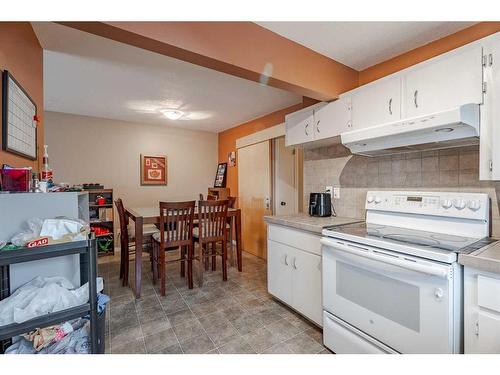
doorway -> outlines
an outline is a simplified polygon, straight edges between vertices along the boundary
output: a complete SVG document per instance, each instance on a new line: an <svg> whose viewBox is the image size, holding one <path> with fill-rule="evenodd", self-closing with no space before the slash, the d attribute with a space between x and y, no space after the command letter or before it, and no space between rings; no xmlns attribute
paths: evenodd
<svg viewBox="0 0 500 375"><path fill-rule="evenodd" d="M302 154L293 148L285 146L284 137L277 137L238 148L238 167L239 205L241 209L242 225L242 244L244 250L263 259L267 259L267 227L263 217L267 215L290 215L301 211L302 203Z"/></svg>

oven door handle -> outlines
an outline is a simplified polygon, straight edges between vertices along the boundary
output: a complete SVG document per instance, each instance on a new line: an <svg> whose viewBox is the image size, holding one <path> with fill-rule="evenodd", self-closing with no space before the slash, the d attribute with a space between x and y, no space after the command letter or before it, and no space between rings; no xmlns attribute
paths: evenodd
<svg viewBox="0 0 500 375"><path fill-rule="evenodd" d="M321 243L322 245L362 257L392 265L411 270L443 278L447 278L448 274L448 270L446 269L435 267L397 258L395 257L380 255L366 249L360 246L348 246L332 240L324 238L322 238Z"/></svg>

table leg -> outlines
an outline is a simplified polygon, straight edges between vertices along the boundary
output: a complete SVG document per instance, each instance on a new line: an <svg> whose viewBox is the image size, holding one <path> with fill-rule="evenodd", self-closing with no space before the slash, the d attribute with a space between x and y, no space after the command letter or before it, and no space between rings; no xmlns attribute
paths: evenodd
<svg viewBox="0 0 500 375"><path fill-rule="evenodd" d="M237 260L238 267L238 271L241 272L242 270L242 258L241 237L241 212L239 209L235 217L236 242Z"/></svg>
<svg viewBox="0 0 500 375"><path fill-rule="evenodd" d="M233 237L234 221L234 217L230 217L230 221L229 238L229 247L230 263L231 267L234 267L235 266L233 249Z"/></svg>
<svg viewBox="0 0 500 375"><path fill-rule="evenodd" d="M141 295L141 290L142 256L143 231L143 217L136 217L135 222L135 297L138 299Z"/></svg>

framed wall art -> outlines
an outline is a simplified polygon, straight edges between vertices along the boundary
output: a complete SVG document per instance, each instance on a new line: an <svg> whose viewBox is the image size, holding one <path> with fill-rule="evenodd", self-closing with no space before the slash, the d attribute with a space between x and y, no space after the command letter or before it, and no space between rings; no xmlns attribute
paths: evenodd
<svg viewBox="0 0 500 375"><path fill-rule="evenodd" d="M219 163L218 166L214 184L215 189L216 188L225 188L226 186L227 167L227 163Z"/></svg>
<svg viewBox="0 0 500 375"><path fill-rule="evenodd" d="M235 151L231 151L228 155L228 166L231 167L232 167L236 166L236 153Z"/></svg>
<svg viewBox="0 0 500 375"><path fill-rule="evenodd" d="M148 155L140 154L141 164L141 185L167 185L167 157L164 155Z"/></svg>

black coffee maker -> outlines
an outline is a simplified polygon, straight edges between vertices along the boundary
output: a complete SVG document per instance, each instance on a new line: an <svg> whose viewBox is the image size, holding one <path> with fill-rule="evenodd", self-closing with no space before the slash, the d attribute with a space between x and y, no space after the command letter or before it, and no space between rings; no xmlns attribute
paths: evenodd
<svg viewBox="0 0 500 375"><path fill-rule="evenodd" d="M309 216L327 217L332 215L332 208L331 197L330 193L310 193L309 208Z"/></svg>

